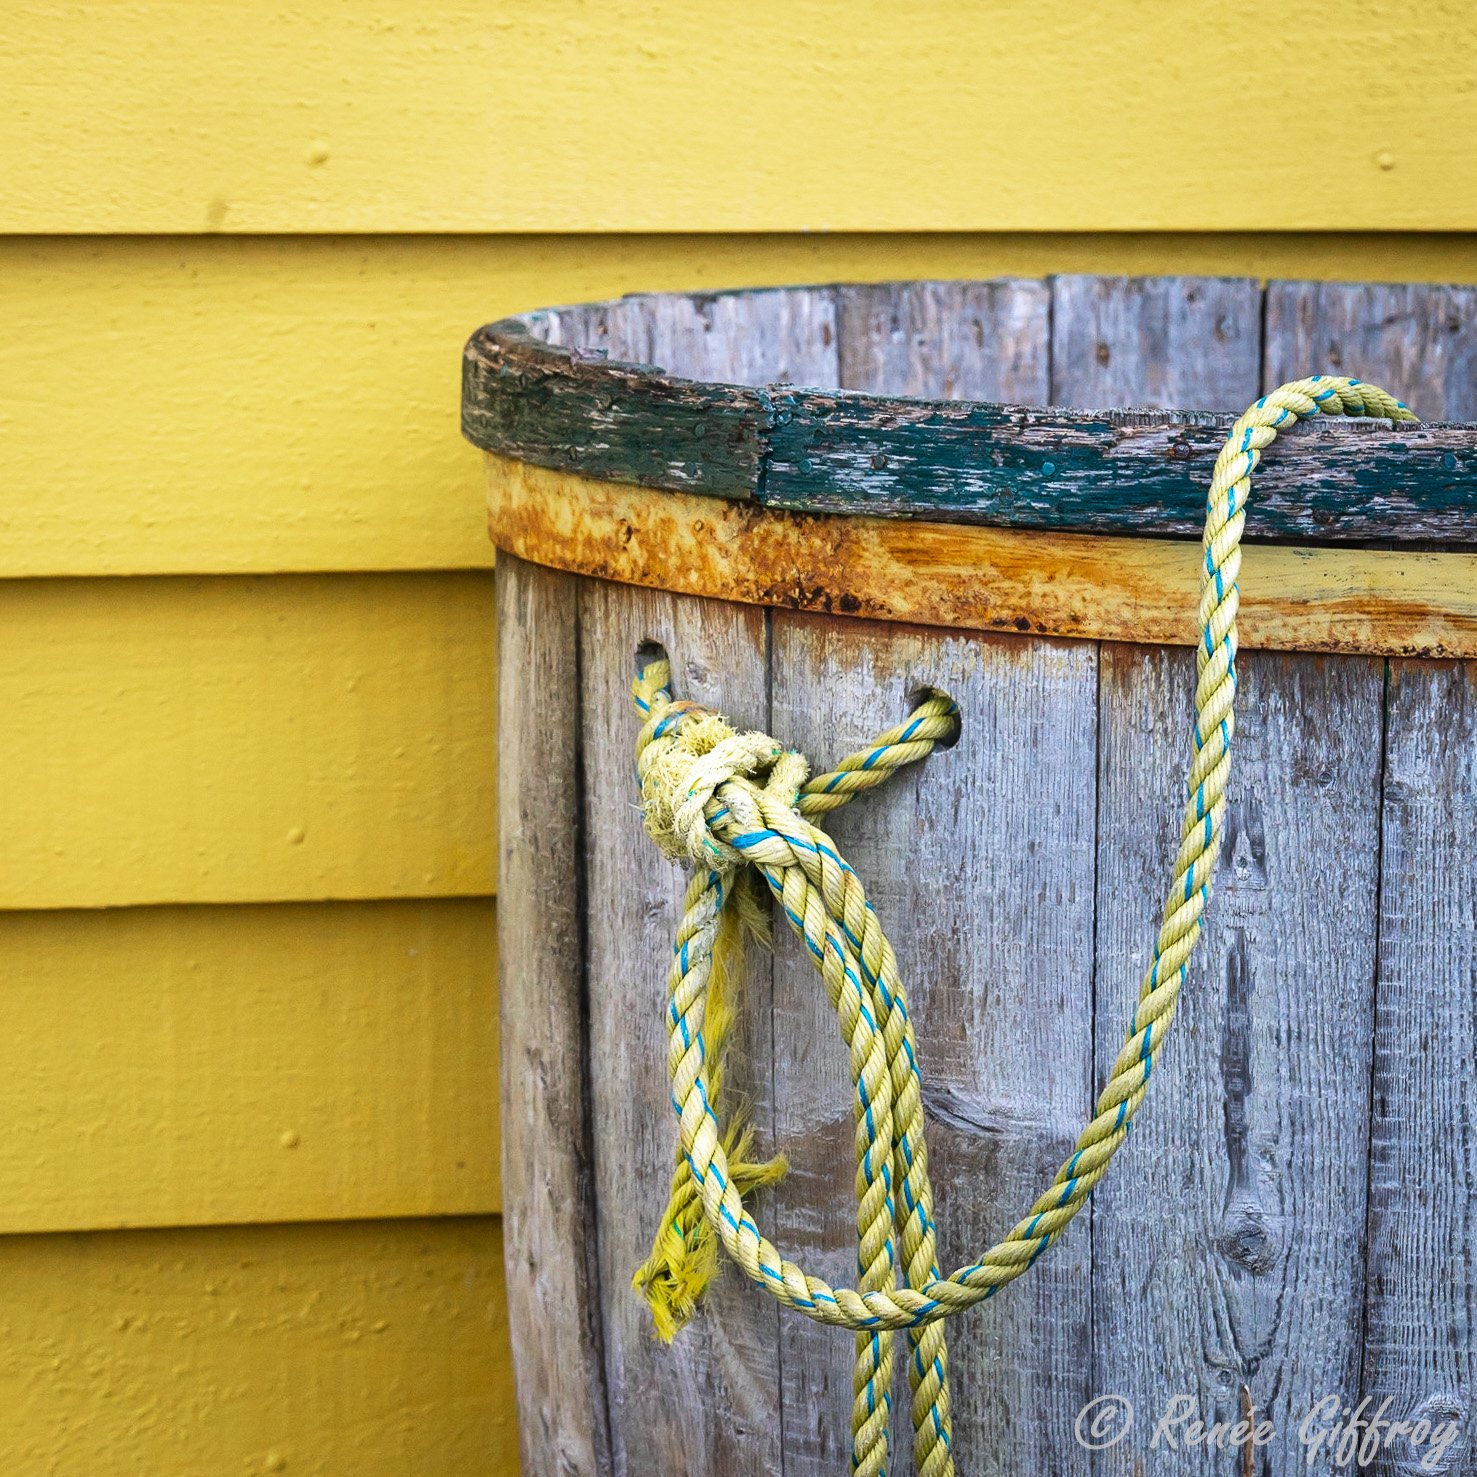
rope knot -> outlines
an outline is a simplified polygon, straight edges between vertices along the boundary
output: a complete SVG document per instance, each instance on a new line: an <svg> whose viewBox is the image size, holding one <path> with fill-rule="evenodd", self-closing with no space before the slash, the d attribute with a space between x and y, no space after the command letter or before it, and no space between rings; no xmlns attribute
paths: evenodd
<svg viewBox="0 0 1477 1477"><path fill-rule="evenodd" d="M720 834L738 835L760 824L760 796L792 806L809 770L803 757L761 732L736 732L720 715L691 703L658 700L651 705L647 742L639 749L638 764L645 829L667 858L727 871L742 865L743 855Z"/></svg>

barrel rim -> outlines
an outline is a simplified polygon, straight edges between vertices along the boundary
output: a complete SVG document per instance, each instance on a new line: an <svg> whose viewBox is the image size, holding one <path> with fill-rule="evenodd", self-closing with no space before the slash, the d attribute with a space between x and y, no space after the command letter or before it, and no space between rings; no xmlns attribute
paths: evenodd
<svg viewBox="0 0 1477 1477"><path fill-rule="evenodd" d="M1133 536L1190 536L1199 532L1211 467L1233 415L1182 410L1070 410L975 401L944 401L779 383L754 386L699 380L546 340L560 313L589 312L638 299L680 298L697 305L776 292L836 293L851 283L646 295L530 311L485 325L470 336L464 354L462 425L467 440L489 452L583 477L737 500L785 510ZM1383 420L1319 421L1286 433L1260 472L1250 537L1472 546L1477 541L1477 423L1448 422L1395 426Z"/></svg>

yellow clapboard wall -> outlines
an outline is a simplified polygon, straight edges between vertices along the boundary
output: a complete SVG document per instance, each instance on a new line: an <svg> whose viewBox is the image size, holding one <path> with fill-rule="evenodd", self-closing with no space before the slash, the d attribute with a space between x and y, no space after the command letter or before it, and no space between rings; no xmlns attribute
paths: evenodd
<svg viewBox="0 0 1477 1477"><path fill-rule="evenodd" d="M0 1077L0 1232L488 1213L499 1209L498 1099L490 1078L497 1051L494 905L481 898L217 907L157 907L0 913L5 1009L13 1055Z"/></svg>
<svg viewBox="0 0 1477 1477"><path fill-rule="evenodd" d="M461 1477L518 1470L498 1222L484 1217L6 1237L0 1240L0 1461L6 1474L69 1477L271 1474L360 1477Z"/></svg>
<svg viewBox="0 0 1477 1477"><path fill-rule="evenodd" d="M0 906L19 908L482 894L492 891L493 776L488 766L494 696L491 576L484 572L0 581L0 620L9 659L0 669L0 760L25 782L0 790Z"/></svg>
<svg viewBox="0 0 1477 1477"><path fill-rule="evenodd" d="M228 0L25 0L8 8L1 51L0 186L0 712L0 990L7 1017L0 1080L0 1472L215 1477L224 1473L502 1477L518 1468L498 1213L491 563L476 455L457 437L459 346L478 322L525 308L640 289L1085 270L1477 281L1472 89L1463 79L1477 12L1362 3L1283 31L1263 7L1225 5L1195 18L1151 4L863 7L827 0L697 8L653 0L476 7L334 0L295 11Z"/></svg>
<svg viewBox="0 0 1477 1477"><path fill-rule="evenodd" d="M755 0L691 6L668 0L516 0L496 6L421 0L319 0L311 6L257 6L241 0L11 1L8 44L0 53L0 146L10 174L1 218L12 230L181 232L806 230L1473 229L1477 224L1477 103L1468 63L1477 17L1463 0L1417 5L1351 0L1316 16L1238 0L1193 9L1154 0L1003 0L972 6L936 0L858 8L855 0Z"/></svg>

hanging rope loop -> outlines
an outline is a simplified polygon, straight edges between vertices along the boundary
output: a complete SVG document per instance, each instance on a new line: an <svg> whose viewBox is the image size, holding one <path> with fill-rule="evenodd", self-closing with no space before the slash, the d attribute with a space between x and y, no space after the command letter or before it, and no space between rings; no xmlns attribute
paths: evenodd
<svg viewBox="0 0 1477 1477"><path fill-rule="evenodd" d="M1251 474L1279 429L1320 412L1414 420L1405 406L1383 391L1350 379L1317 377L1283 386L1257 402L1233 426L1212 473L1202 548L1195 702L1182 837L1148 969L1120 1051L1091 1118L1053 1181L1003 1240L946 1277L938 1266L917 1051L896 958L857 876L817 820L958 736L958 710L943 694L929 693L908 718L828 773L806 780L806 760L764 734L736 733L720 716L672 695L666 653L649 654L638 670L632 694L645 720L636 748L646 829L665 855L693 865L668 980L669 1070L680 1135L671 1198L649 1260L636 1275L663 1336L670 1338L691 1315L716 1262L715 1237L744 1272L786 1306L856 1332L852 1469L865 1477L885 1473L892 1397L892 1330L907 1330L916 1462L920 1477L953 1477L952 1436L943 1319L985 1299L1026 1271L1055 1242L1104 1174L1144 1097L1199 938L1222 834L1234 723L1240 547ZM819 972L850 1055L855 1129L858 1269L856 1288L836 1288L784 1258L759 1230L743 1197L783 1174L783 1162L748 1163L749 1133L737 1122L720 1125L722 1061L745 934L764 934L756 890L761 885L777 903Z"/></svg>

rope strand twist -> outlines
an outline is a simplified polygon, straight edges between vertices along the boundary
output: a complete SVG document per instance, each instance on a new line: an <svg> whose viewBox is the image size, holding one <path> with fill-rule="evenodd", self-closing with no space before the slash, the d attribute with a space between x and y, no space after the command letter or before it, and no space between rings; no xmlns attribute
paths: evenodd
<svg viewBox="0 0 1477 1477"><path fill-rule="evenodd" d="M1222 834L1234 727L1240 551L1251 474L1280 429L1319 412L1414 421L1409 409L1382 390L1352 379L1317 377L1287 384L1259 400L1236 421L1214 466L1202 543L1195 708L1182 837L1151 959L1119 1054L1088 1122L1050 1185L1001 1241L946 1277L938 1266L917 1052L897 961L859 879L816 821L958 735L958 711L944 695L929 694L907 719L825 774L809 778L805 759L764 734L735 732L718 714L673 696L664 652L642 661L632 692L644 721L635 749L646 829L665 855L692 868L668 980L669 1067L679 1138L671 1197L649 1259L634 1278L652 1306L658 1333L668 1340L686 1323L716 1265L715 1237L742 1271L787 1307L856 1333L852 1471L870 1477L887 1471L895 1330L907 1330L916 1469L921 1477L952 1477L954 1470L944 1319L990 1297L1032 1266L1077 1214L1129 1132L1166 1037L1201 929ZM750 1134L735 1114L725 1130L719 1117L723 1059L745 934L764 937L764 889L802 940L822 980L850 1055L855 1127L858 1269L856 1288L834 1287L781 1256L746 1208L745 1195L783 1175L783 1160L749 1163Z"/></svg>

